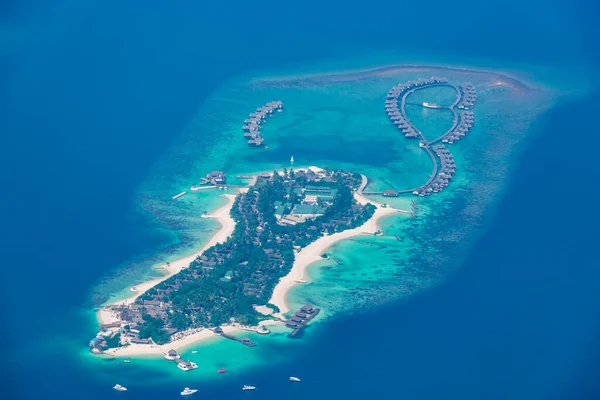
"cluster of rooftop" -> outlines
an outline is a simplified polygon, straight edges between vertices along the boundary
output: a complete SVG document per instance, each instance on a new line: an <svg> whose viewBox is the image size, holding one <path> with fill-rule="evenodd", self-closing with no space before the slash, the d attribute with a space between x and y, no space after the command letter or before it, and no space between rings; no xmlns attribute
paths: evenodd
<svg viewBox="0 0 600 400"><path fill-rule="evenodd" d="M294 336L303 328L307 325L309 321L313 319L320 311L320 309L316 308L309 304L303 306L300 310L293 314L291 318L286 322L286 327L293 329L292 333L288 336Z"/></svg>
<svg viewBox="0 0 600 400"><path fill-rule="evenodd" d="M421 137L424 139L422 134L411 124L403 111L404 105L406 101L406 97L416 89L432 86L440 85L448 83L447 79L442 77L432 77L428 79L420 79L416 81L410 81L396 85L388 92L385 104L387 114L391 120L402 132L407 138L414 138ZM402 98L400 105L399 103L399 98Z"/></svg>
<svg viewBox="0 0 600 400"><path fill-rule="evenodd" d="M433 171L426 183L416 188L398 191L388 190L376 194L393 197L397 196L401 193L411 193L421 196L425 196L441 191L448 186L449 179L454 175L455 169L454 160L448 150L442 145L434 145L439 142L451 144L459 140L467 134L474 124L474 113L470 111L457 112L456 108L466 109L473 106L476 98L475 87L470 83L464 83L459 87L448 82L447 78L435 77L427 79L420 79L396 85L388 92L385 103L386 112L393 124L398 127L407 138L420 138L419 145L430 155L433 165ZM455 101L447 107L437 105L424 102L422 105L429 108L447 108L453 113L454 117L452 125L445 133L435 139L429 140L411 123L406 113L407 97L416 91L435 86L447 86L453 88L456 93ZM438 159L442 165L438 169Z"/></svg>
<svg viewBox="0 0 600 400"><path fill-rule="evenodd" d="M122 305L111 305L106 307L107 311L116 313L120 315L119 321L106 324L100 324L100 329L96 337L90 341L89 345L93 352L101 352L104 348L130 344L149 344L153 342L148 335L149 332L146 326L167 317L166 310L167 304L161 301L148 299L140 302L140 304ZM161 330L161 337L154 337L158 341L167 342L172 335L178 332L178 329L174 327L169 327Z"/></svg>
<svg viewBox="0 0 600 400"><path fill-rule="evenodd" d="M431 148L440 161L441 167L437 174L432 181L417 189L412 193L421 197L430 195L433 193L437 193L448 187L449 181L454 175L456 171L455 163L453 157L449 151L444 145L435 145Z"/></svg>
<svg viewBox="0 0 600 400"><path fill-rule="evenodd" d="M206 175L206 177L201 179L201 184L203 184L222 185L226 183L226 174L222 171L213 171Z"/></svg>
<svg viewBox="0 0 600 400"><path fill-rule="evenodd" d="M292 226L323 215L329 206L331 206L338 190L326 184L332 181L328 176L326 171L315 167L310 167L307 169L300 169L295 172L295 176L303 178L302 183L296 183L287 187L286 202L276 201L274 204L275 209L274 214L277 220L278 224Z"/></svg>
<svg viewBox="0 0 600 400"><path fill-rule="evenodd" d="M279 112L283 111L283 103L280 101L271 101L262 106L257 108L255 112L251 113L248 118L244 122L243 128L245 138L248 138L248 145L260 146L265 142L261 134L260 129L267 117L272 115L275 111Z"/></svg>
<svg viewBox="0 0 600 400"><path fill-rule="evenodd" d="M476 94L476 90L473 84L469 82L463 83L460 87L461 92L462 96L461 100L457 106L458 108L463 109L468 109L472 107L475 103L477 97Z"/></svg>
<svg viewBox="0 0 600 400"><path fill-rule="evenodd" d="M338 170L325 170L312 168L304 170L277 172L259 175L248 191L238 195L230 213L236 224L234 232L226 242L209 248L181 271L142 294L133 304L108 306L109 311L117 315L116 328L122 331L122 343L166 343L172 340L171 335L180 335L194 329L216 327L226 324L256 325L265 316L254 310L254 305L268 303L278 279L287 274L293 265L296 251L315 241L319 237L359 226L372 216L374 208L371 204L361 205L353 199L352 192L361 182L361 176ZM275 205L283 206L287 203L294 212L307 216L305 223L280 224L273 210ZM313 214L315 205L324 209L316 217L302 210L308 206Z"/></svg>
<svg viewBox="0 0 600 400"><path fill-rule="evenodd" d="M472 127L474 123L474 113L471 111L464 111L459 114L459 122L454 129L449 132L445 134L441 141L445 143L451 144L459 140L463 137L469 132Z"/></svg>

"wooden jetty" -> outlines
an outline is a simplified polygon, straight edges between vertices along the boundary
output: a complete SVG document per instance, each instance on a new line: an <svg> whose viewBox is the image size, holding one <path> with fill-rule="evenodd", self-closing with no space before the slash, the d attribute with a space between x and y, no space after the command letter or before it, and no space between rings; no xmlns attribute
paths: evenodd
<svg viewBox="0 0 600 400"><path fill-rule="evenodd" d="M466 135L474 124L474 115L472 111L458 111L455 109L467 110L473 106L476 100L476 89L471 83L463 83L460 87L451 83L446 78L432 77L428 79L421 79L396 85L388 92L385 103L385 109L391 122L408 138L416 138L420 140L419 146L425 150L432 160L433 170L426 183L418 187L404 190L364 193L362 194L383 195L410 193L421 197L440 192L448 186L448 182L455 175L455 166L453 157L444 146L436 143L441 142L451 144L457 141ZM424 134L411 123L406 112L407 98L414 92L428 88L444 86L453 88L456 93L455 101L449 106L445 107L425 102L421 105L428 108L440 108L449 109L453 115L453 123L445 133L435 139L428 141ZM411 215L415 218L417 205L413 201Z"/></svg>
<svg viewBox="0 0 600 400"><path fill-rule="evenodd" d="M291 338L296 336L314 317L320 313L320 309L307 304L294 314L286 323L286 327L293 329L293 331L287 336Z"/></svg>
<svg viewBox="0 0 600 400"><path fill-rule="evenodd" d="M189 371L198 368L197 364L189 360L185 360L181 359L181 357L176 351L172 349L166 352L162 348L158 347L164 355L164 358L175 363L179 369L185 371Z"/></svg>
<svg viewBox="0 0 600 400"><path fill-rule="evenodd" d="M232 335L226 333L219 327L218 327L214 329L215 333L227 339L233 340L241 343L247 346L251 347L255 347L256 343L252 342L249 338L239 338Z"/></svg>

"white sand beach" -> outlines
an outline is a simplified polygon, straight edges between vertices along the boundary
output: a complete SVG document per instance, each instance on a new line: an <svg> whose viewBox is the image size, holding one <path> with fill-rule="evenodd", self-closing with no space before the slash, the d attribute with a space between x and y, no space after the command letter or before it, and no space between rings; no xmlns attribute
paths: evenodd
<svg viewBox="0 0 600 400"><path fill-rule="evenodd" d="M360 193L354 193L355 200L361 204L372 203L376 208L374 215L362 225L356 228L347 230L330 235L324 236L302 249L297 254L292 268L286 276L282 277L276 286L269 302L277 306L281 312L275 315L279 317L290 310L285 299L290 289L299 282L307 279L306 271L309 266L317 261L322 260L321 256L330 247L341 240L360 235L376 233L379 229L379 220L385 216L396 213L408 213L408 212L391 208L370 200Z"/></svg>
<svg viewBox="0 0 600 400"><path fill-rule="evenodd" d="M165 345L149 344L130 344L126 346L108 349L105 353L106 354L119 357L125 357L145 355L163 355L168 351L172 349L177 351L205 339L212 337L217 335L212 330L208 329L194 329L189 331L181 332L178 336L178 338ZM225 333L231 333L239 330L240 329L232 326L224 326L222 328Z"/></svg>
<svg viewBox="0 0 600 400"><path fill-rule="evenodd" d="M130 292L133 294L125 299L123 299L108 305L123 304L130 304L134 302L136 298L140 296L146 291L179 272L183 269L188 267L191 262L209 248L219 243L224 243L233 232L235 227L235 221L231 218L230 214L236 195L230 194L222 195L228 199L227 203L206 217L216 219L222 226L199 251L171 262L163 267L164 275L155 279L135 285ZM119 321L116 314L103 307L97 314L98 321L102 324L106 324Z"/></svg>
<svg viewBox="0 0 600 400"><path fill-rule="evenodd" d="M205 328L196 328L176 333L171 337L175 340L163 345L151 344L131 344L121 347L108 349L104 354L119 357L128 357L144 355L163 355L171 349L178 351L186 348L201 341L218 335L213 330ZM235 325L224 325L220 327L224 332L230 334L246 331L256 331L260 328L254 327L247 327ZM272 320L267 320L259 322L259 327L283 324L281 322ZM262 333L269 333L268 331Z"/></svg>
<svg viewBox="0 0 600 400"><path fill-rule="evenodd" d="M278 282L274 290L270 302L280 308L280 313L272 314L277 317L283 318L282 314L289 311L285 298L290 289L299 282L306 279L305 273L307 268L313 263L322 259L321 255L331 246L338 241L359 235L373 234L379 230L378 221L384 216L400 212L407 213L369 200L359 192L355 192L353 197L361 204L372 203L376 208L374 215L361 226L321 238L304 248L296 255L296 259L290 272ZM235 221L231 218L230 214L236 195L226 194L228 200L227 204L204 218L215 218L222 226L202 248L197 252L174 261L164 266L165 274L159 278L138 284L130 289L131 296L115 302L109 305L134 303L135 299L151 288L189 266L192 261L206 250L216 244L225 242L235 229ZM120 357L126 357L144 355L162 355L170 349L178 350L216 335L211 329L198 328L180 332L173 335L173 341L165 345L161 346L154 344L131 344L122 347L109 349L104 354ZM119 321L118 315L104 307L98 312L97 316L100 323L105 324ZM248 330L256 330L256 327L243 327L235 325L226 325L221 328L227 333ZM280 324L283 322L272 320L260 321L259 326ZM266 310L258 306L259 310L266 314ZM240 192L247 191L244 187Z"/></svg>

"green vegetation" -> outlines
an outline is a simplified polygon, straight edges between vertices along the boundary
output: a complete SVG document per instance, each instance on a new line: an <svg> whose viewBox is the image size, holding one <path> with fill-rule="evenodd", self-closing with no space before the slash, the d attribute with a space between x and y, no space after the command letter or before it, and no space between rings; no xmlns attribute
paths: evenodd
<svg viewBox="0 0 600 400"><path fill-rule="evenodd" d="M164 330L165 323L162 319L154 318L148 314L142 316L144 321L145 322L140 330L139 337L140 339L151 338L155 343L159 344L163 344L169 342L169 335L165 329Z"/></svg>
<svg viewBox="0 0 600 400"><path fill-rule="evenodd" d="M151 338L158 343L165 343L170 339L166 328L181 330L194 327L212 327L233 321L243 324L256 325L260 318L266 318L254 311L253 304L266 304L279 313L278 308L268 302L278 279L289 272L294 262L294 251L313 242L326 232L330 234L359 226L371 217L376 207L370 205L362 206L355 202L352 195L352 189L360 184L360 175L353 175L340 171L328 171L319 175L290 171L281 175L276 172L270 177L261 177L248 192L237 196L230 215L236 222L236 227L232 235L225 243L216 245L192 262L189 267L153 288L137 299L135 303L127 312L128 318L141 324L139 339ZM294 205L303 203L303 196L309 192L306 184L310 182L310 193L321 193L324 200L318 199L322 215L294 224L282 224L282 214L276 215L276 205L287 204L293 209Z"/></svg>
<svg viewBox="0 0 600 400"><path fill-rule="evenodd" d="M120 333L117 333L116 335L112 337L108 337L105 339L106 343L106 347L111 348L120 347L121 345L120 341L121 337Z"/></svg>
<svg viewBox="0 0 600 400"><path fill-rule="evenodd" d="M266 306L272 309L276 313L280 313L280 311L279 307L271 303L267 303L267 305Z"/></svg>

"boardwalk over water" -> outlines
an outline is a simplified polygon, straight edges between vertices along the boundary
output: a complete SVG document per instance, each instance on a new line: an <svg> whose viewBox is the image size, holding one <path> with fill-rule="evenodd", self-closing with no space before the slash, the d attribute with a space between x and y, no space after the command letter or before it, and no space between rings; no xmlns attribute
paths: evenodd
<svg viewBox="0 0 600 400"><path fill-rule="evenodd" d="M412 128L416 131L424 145L423 147L427 148L430 145L442 140L446 136L455 130L459 123L459 116L455 108L462 101L462 93L458 86L447 82L436 82L438 83L425 84L406 91L402 96L399 110L401 114ZM453 114L453 122L450 128L446 132L436 139L428 142L424 135L411 123L406 113L407 97L417 91L427 89L433 87L452 87L456 92L456 97L454 102L449 107L440 107L435 109L449 109Z"/></svg>
<svg viewBox="0 0 600 400"><path fill-rule="evenodd" d="M425 184L415 188L395 191L399 194L410 193L421 196L428 196L432 193L440 192L448 185L448 181L454 176L455 170L454 159L450 153L440 142L451 144L466 135L474 123L474 114L470 111L457 112L456 108L467 109L474 105L476 98L475 87L469 83L462 84L460 87L449 82L444 78L433 77L426 80L410 81L406 83L397 85L388 92L386 103L386 111L392 123L398 127L407 138L419 138L421 147L426 151L432 160L433 170ZM419 104L406 101L409 96L417 91L435 87L445 87L453 88L457 95L450 106L441 106L436 104L424 103L420 104L424 107L435 109L443 109L450 110L453 115L453 121L450 127L445 133L429 142L425 136L410 120L406 112L406 104ZM384 192L364 192L365 195L382 195Z"/></svg>

